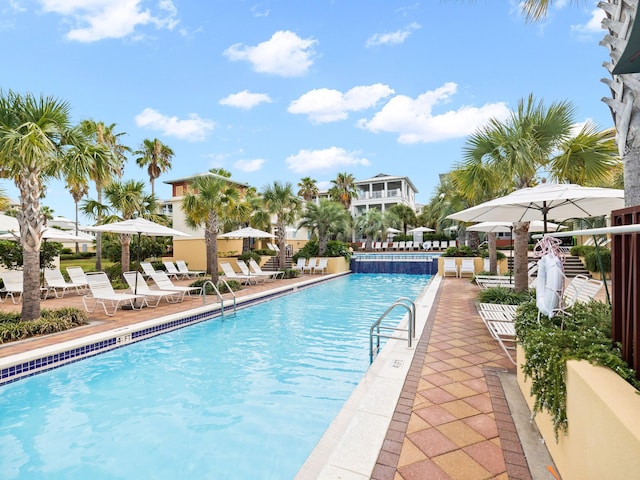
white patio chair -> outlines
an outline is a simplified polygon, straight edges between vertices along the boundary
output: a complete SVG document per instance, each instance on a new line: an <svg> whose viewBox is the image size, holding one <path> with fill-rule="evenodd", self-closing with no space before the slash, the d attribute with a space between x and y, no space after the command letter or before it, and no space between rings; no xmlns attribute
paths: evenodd
<svg viewBox="0 0 640 480"><path fill-rule="evenodd" d="M257 280L262 280L263 284L270 276L252 274L245 262L241 260L238 260L237 263L238 267L240 270L242 275L251 277L252 275L255 279L257 284Z"/></svg>
<svg viewBox="0 0 640 480"><path fill-rule="evenodd" d="M413 248L413 241L406 241L405 245L405 249L408 250L412 250Z"/></svg>
<svg viewBox="0 0 640 480"><path fill-rule="evenodd" d="M13 303L16 304L20 302L22 297L23 289L23 271L10 271L0 273L0 278L2 278L4 285L4 290L7 297L11 297ZM16 295L18 296L16 301Z"/></svg>
<svg viewBox="0 0 640 480"><path fill-rule="evenodd" d="M316 265L313 269L313 273L319 273L323 274L327 272L328 270L328 258L326 257L320 257Z"/></svg>
<svg viewBox="0 0 640 480"><path fill-rule="evenodd" d="M474 274L475 276L475 263L473 258L462 258L460 267L459 272L459 276L461 277L466 273L470 273L472 277Z"/></svg>
<svg viewBox="0 0 640 480"><path fill-rule="evenodd" d="M188 266L184 260L176 260L175 264L179 272L186 278L195 278L206 274L206 271L199 271L189 270Z"/></svg>
<svg viewBox="0 0 640 480"><path fill-rule="evenodd" d="M263 275L267 277L271 277L272 279L276 279L280 277L284 277L285 271L264 271L256 261L252 257L249 260L249 267L253 274L258 275Z"/></svg>
<svg viewBox="0 0 640 480"><path fill-rule="evenodd" d="M152 307L157 307L162 299L164 299L169 303L177 303L181 297L181 293L177 291L161 290L153 290L149 287L141 273L136 271L130 271L128 272L124 272L123 275L129 287L133 293L144 296L147 306ZM150 302L151 299L155 299L155 303Z"/></svg>
<svg viewBox="0 0 640 480"><path fill-rule="evenodd" d="M249 285L252 281L257 285L257 280L256 276L246 275L242 275L235 272L232 267L228 262L220 262L220 266L223 270L224 276L230 279L237 280L246 285Z"/></svg>
<svg viewBox="0 0 640 480"><path fill-rule="evenodd" d="M182 279L186 279L187 277L183 274L179 272L175 265L172 261L163 261L163 265L164 265L168 276L171 277L175 278L176 280L182 278Z"/></svg>
<svg viewBox="0 0 640 480"><path fill-rule="evenodd" d="M56 298L64 297L68 290L75 289L77 294L83 294L87 287L86 281L78 283L74 283L73 279L69 282L67 282L58 268L51 269L47 268L44 271L45 282L54 294Z"/></svg>
<svg viewBox="0 0 640 480"><path fill-rule="evenodd" d="M306 266L307 259L304 257L299 257L295 265L292 265L291 269L293 270L302 272L303 271L305 266Z"/></svg>
<svg viewBox="0 0 640 480"><path fill-rule="evenodd" d="M435 250L440 250L440 241L438 240L433 240L432 245L432 249Z"/></svg>
<svg viewBox="0 0 640 480"><path fill-rule="evenodd" d="M125 293L116 293L105 272L90 272L85 274L88 284L90 293L82 297L85 308L89 313L93 313L99 303L102 306L107 316L114 316L121 303L129 304L132 309L140 310L146 303L145 297L141 295ZM107 307L107 302L114 310L110 313ZM87 302L91 300L94 301L92 309ZM141 301L137 307L137 301Z"/></svg>
<svg viewBox="0 0 640 480"><path fill-rule="evenodd" d="M179 292L181 294L180 301L183 301L185 295L187 294L191 297L193 294L202 295L202 287L190 286L182 286L174 285L170 278L167 276L166 272L158 270L151 274L151 278L158 288L160 290Z"/></svg>
<svg viewBox="0 0 640 480"><path fill-rule="evenodd" d="M485 322L493 338L496 339L510 361L515 365L518 365L514 358L516 347L516 338L515 323L508 321L490 321Z"/></svg>
<svg viewBox="0 0 640 480"><path fill-rule="evenodd" d="M446 277L447 272L448 273L454 273L457 278L459 275L458 268L456 264L456 258L452 257L446 257L444 258L443 259L443 277Z"/></svg>
<svg viewBox="0 0 640 480"><path fill-rule="evenodd" d="M66 270L69 276L71 282L79 286L83 285L83 293L87 293L88 289L88 284L85 273L82 267L78 266L70 266L66 268Z"/></svg>
<svg viewBox="0 0 640 480"><path fill-rule="evenodd" d="M313 271L317 264L318 259L315 257L310 257L307 264L303 269L303 272L313 273Z"/></svg>
<svg viewBox="0 0 640 480"><path fill-rule="evenodd" d="M457 243L456 240L450 240L448 243L448 247L457 247Z"/></svg>
<svg viewBox="0 0 640 480"><path fill-rule="evenodd" d="M151 277L152 274L156 272L156 271L153 267L153 265L149 262L140 262L140 265L143 270L143 276L146 277Z"/></svg>

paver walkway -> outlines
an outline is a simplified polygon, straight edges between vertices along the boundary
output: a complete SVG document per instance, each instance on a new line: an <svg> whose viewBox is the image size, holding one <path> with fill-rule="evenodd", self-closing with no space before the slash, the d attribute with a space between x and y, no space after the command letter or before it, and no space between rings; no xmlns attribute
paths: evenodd
<svg viewBox="0 0 640 480"><path fill-rule="evenodd" d="M479 288L466 279L446 278L442 283L436 302L420 342L392 423L372 477L376 480L408 480L421 479L438 480L531 479L529 469L497 374L499 370L513 370L514 367L496 341L492 339L478 314L474 302Z"/></svg>

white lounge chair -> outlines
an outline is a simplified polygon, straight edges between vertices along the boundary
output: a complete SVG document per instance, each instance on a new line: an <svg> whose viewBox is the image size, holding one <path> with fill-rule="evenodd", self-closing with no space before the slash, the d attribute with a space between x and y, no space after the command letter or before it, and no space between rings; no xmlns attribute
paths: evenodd
<svg viewBox="0 0 640 480"><path fill-rule="evenodd" d="M66 270L71 282L81 288L81 293L87 293L88 289L88 284L85 273L82 267L78 266L68 266Z"/></svg>
<svg viewBox="0 0 640 480"><path fill-rule="evenodd" d="M320 257L316 265L313 269L313 273L319 273L323 274L327 272L328 270L328 258L326 257Z"/></svg>
<svg viewBox="0 0 640 480"><path fill-rule="evenodd" d="M263 275L269 277L269 275L272 279L276 279L280 277L284 277L285 271L264 271L260 266L254 259L250 258L249 261L249 267L253 274L258 275Z"/></svg>
<svg viewBox="0 0 640 480"><path fill-rule="evenodd" d="M58 268L51 269L47 268L44 271L44 277L47 285L51 291L52 291L56 298L64 297L68 290L75 289L77 294L84 294L87 287L86 281L82 283L75 284L73 281L67 282Z"/></svg>
<svg viewBox="0 0 640 480"><path fill-rule="evenodd" d="M408 250L413 250L413 241L406 241L405 245L405 249Z"/></svg>
<svg viewBox="0 0 640 480"><path fill-rule="evenodd" d="M168 276L171 277L175 278L176 280L182 278L182 279L186 279L187 278L183 273L179 272L175 265L172 261L163 261L163 265L164 265Z"/></svg>
<svg viewBox="0 0 640 480"><path fill-rule="evenodd" d="M449 240L448 245L448 247L457 247L457 244L456 240Z"/></svg>
<svg viewBox="0 0 640 480"><path fill-rule="evenodd" d="M140 265L143 270L143 276L146 277L151 277L152 274L156 272L156 271L153 267L153 265L149 262L140 262Z"/></svg>
<svg viewBox="0 0 640 480"><path fill-rule="evenodd" d="M490 320L485 322L493 338L496 339L510 361L515 365L518 365L514 357L516 346L516 334L514 322L508 321L494 321Z"/></svg>
<svg viewBox="0 0 640 480"><path fill-rule="evenodd" d="M245 285L249 285L252 281L257 285L257 280L256 276L247 275L243 275L236 273L228 262L220 262L220 266L222 269L224 274L227 278L244 282Z"/></svg>
<svg viewBox="0 0 640 480"><path fill-rule="evenodd" d="M303 272L304 268L306 265L307 259L304 257L299 257L296 264L291 266L292 270Z"/></svg>
<svg viewBox="0 0 640 480"><path fill-rule="evenodd" d="M401 241L399 242L398 243L398 250L405 250L406 244L406 242L405 241Z"/></svg>
<svg viewBox="0 0 640 480"><path fill-rule="evenodd" d="M474 274L475 276L475 263L473 258L462 258L460 267L459 272L459 276L461 277L466 273L470 273L472 277Z"/></svg>
<svg viewBox="0 0 640 480"><path fill-rule="evenodd" d="M141 309L146 302L145 297L140 295L125 293L116 293L105 272L90 272L85 274L90 291L90 293L82 297L85 308L89 313L93 313L99 303L102 306L107 316L113 316L117 310L121 303L129 304L132 309ZM107 307L107 302L114 310L110 313ZM88 304L89 300L93 300L93 309Z"/></svg>
<svg viewBox="0 0 640 480"><path fill-rule="evenodd" d="M317 264L318 259L316 257L313 257L309 258L308 262L303 269L303 272L313 273L313 271Z"/></svg>
<svg viewBox="0 0 640 480"><path fill-rule="evenodd" d="M270 275L260 275L252 274L245 262L241 260L238 260L237 263L238 267L240 270L242 275L251 277L252 276L256 278L256 284L258 280L262 280L263 284L269 277L270 279Z"/></svg>
<svg viewBox="0 0 640 480"><path fill-rule="evenodd" d="M202 287L190 286L182 286L174 285L171 280L164 271L155 271L150 275L153 281L160 290L180 292L180 301L183 301L185 294L189 294L190 298L193 294L202 295Z"/></svg>
<svg viewBox="0 0 640 480"><path fill-rule="evenodd" d="M495 287L514 288L514 280L512 276L490 275L475 275L474 280L479 287L485 289Z"/></svg>
<svg viewBox="0 0 640 480"><path fill-rule="evenodd" d="M4 290L7 297L11 297L13 303L16 304L20 302L22 297L23 289L23 271L10 271L0 273L0 278L2 278L4 285ZM16 301L16 295L18 296Z"/></svg>
<svg viewBox="0 0 640 480"><path fill-rule="evenodd" d="M194 278L205 275L207 271L194 271L189 269L184 260L176 260L175 264L179 272L186 278Z"/></svg>
<svg viewBox="0 0 640 480"><path fill-rule="evenodd" d="M141 273L136 271L123 272L125 273L123 275L129 287L133 293L140 295L144 295L147 306L152 307L158 306L161 300L164 299L169 303L177 303L181 297L181 293L177 291L161 290L153 290L149 287ZM151 299L155 299L155 303L150 302Z"/></svg>
<svg viewBox="0 0 640 480"><path fill-rule="evenodd" d="M456 264L456 258L452 257L446 257L444 258L443 259L443 277L445 277L447 273L454 273L457 278L459 275L458 268Z"/></svg>
<svg viewBox="0 0 640 480"><path fill-rule="evenodd" d="M440 250L440 241L438 240L434 240L432 243L432 249L435 250Z"/></svg>

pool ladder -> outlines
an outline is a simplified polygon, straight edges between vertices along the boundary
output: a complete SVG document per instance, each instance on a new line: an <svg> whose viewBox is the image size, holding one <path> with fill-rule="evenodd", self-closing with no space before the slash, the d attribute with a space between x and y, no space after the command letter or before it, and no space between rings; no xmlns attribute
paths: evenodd
<svg viewBox="0 0 640 480"><path fill-rule="evenodd" d="M207 304L206 303L206 288L207 284L211 285L217 296L220 301L221 307L221 316L224 317L224 301L223 297L216 286L211 280L206 280L202 285L203 305ZM231 288L227 282L222 278L218 278L226 287L228 291L232 294L233 300L233 309L234 315L236 312L236 297L235 293Z"/></svg>
<svg viewBox="0 0 640 480"><path fill-rule="evenodd" d="M411 299L404 297L400 297L386 310L370 328L370 342L369 340L370 363L372 363L375 355L379 352L380 346L380 338L395 339L404 339L396 336L392 333L388 335L381 333L381 330L396 332L407 332L408 347L411 348L413 338L415 338L415 323L416 309L415 304ZM397 307L402 307L407 309L408 315L408 328L401 328L381 325L382 320L392 311ZM375 350L374 348L374 336L376 340Z"/></svg>

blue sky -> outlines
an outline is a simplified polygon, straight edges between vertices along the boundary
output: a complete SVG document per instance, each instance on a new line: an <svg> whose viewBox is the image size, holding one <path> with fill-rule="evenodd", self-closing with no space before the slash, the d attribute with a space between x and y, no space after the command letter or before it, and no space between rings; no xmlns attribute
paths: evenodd
<svg viewBox="0 0 640 480"><path fill-rule="evenodd" d="M593 121L603 129L612 126L611 114L601 98L610 94L600 79L609 75L601 64L609 59L607 49L598 44L604 33L600 26L602 15L593 2L556 1L545 23L526 24L515 2L488 0L341 0L275 1L213 0L0 0L0 42L4 45L0 89L51 95L70 103L74 120L92 119L116 124L124 143L136 150L144 139L157 137L174 150L173 169L156 180L156 195L169 199L170 187L162 182L222 167L232 172L233 179L261 188L274 180L297 182L310 175L325 189L338 172L350 172L359 180L383 173L410 177L419 190L417 201L426 204L438 182L438 175L447 172L459 160L465 138L492 117L502 118L530 93L547 103L569 100L576 106L576 122ZM54 209L54 214L74 218L74 203L61 182L51 182L43 203ZM123 177L148 181L148 175L130 159ZM0 187L17 200L17 191L9 181L0 179Z"/></svg>

